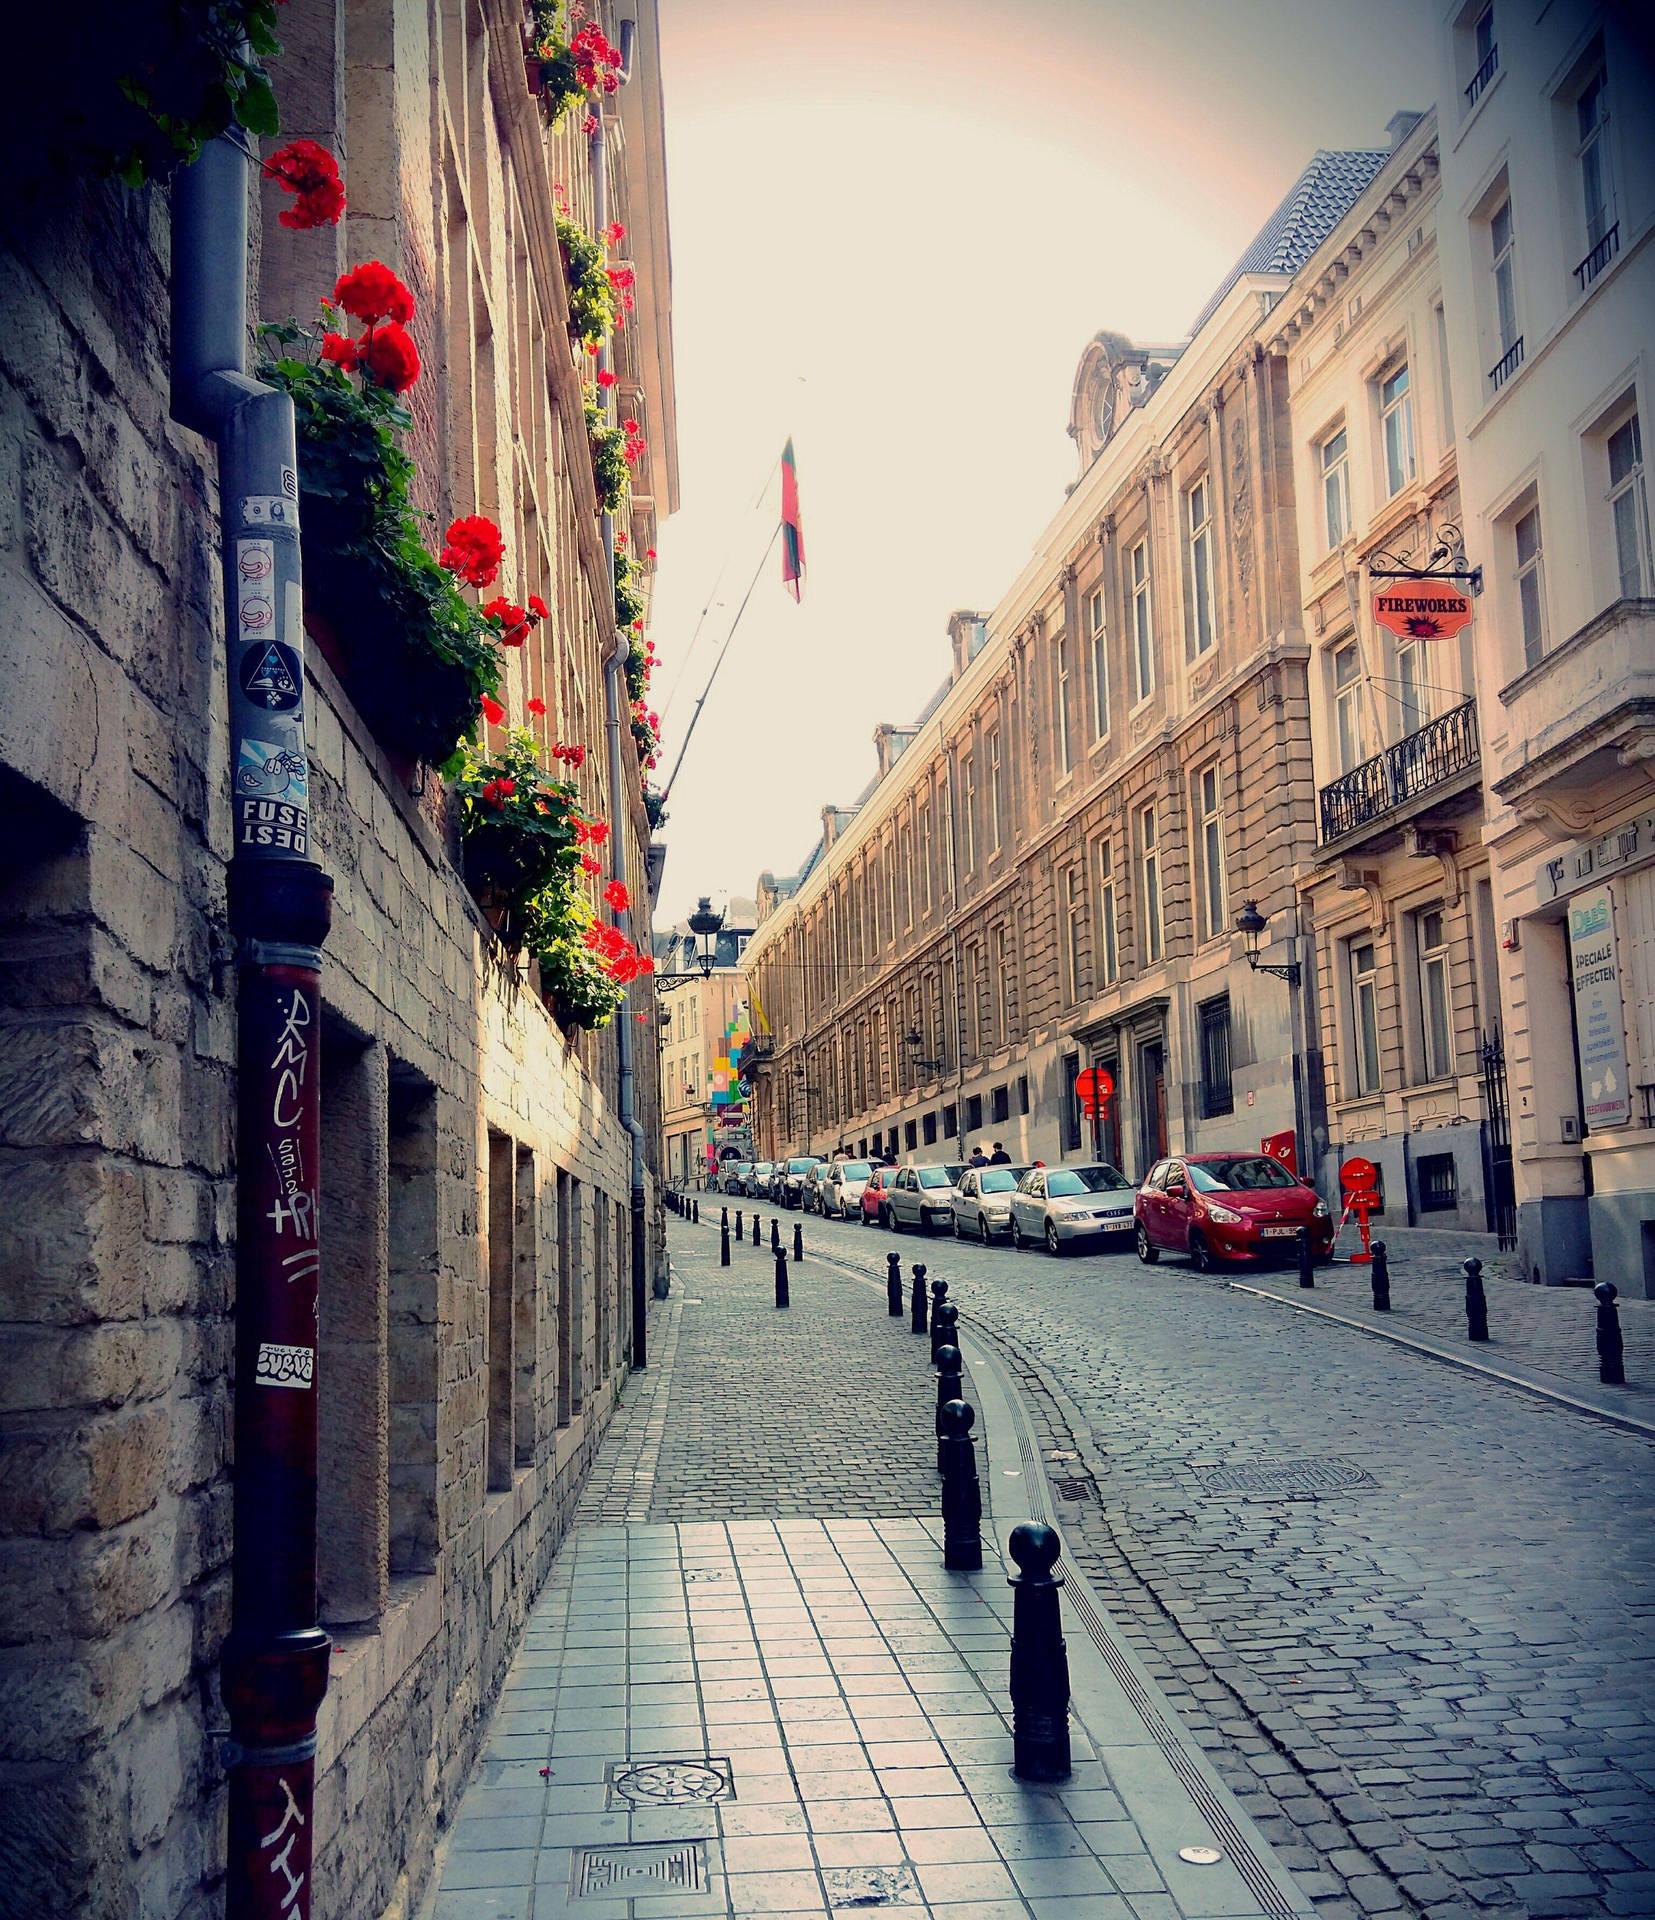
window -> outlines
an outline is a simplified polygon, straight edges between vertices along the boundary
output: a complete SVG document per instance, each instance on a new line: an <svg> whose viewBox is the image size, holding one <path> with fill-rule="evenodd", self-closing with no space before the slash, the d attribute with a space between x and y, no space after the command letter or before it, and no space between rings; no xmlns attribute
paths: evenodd
<svg viewBox="0 0 1655 1920"><path fill-rule="evenodd" d="M1375 943L1368 940L1351 943L1349 951L1353 1021L1355 1093L1365 1095L1377 1092L1381 1084L1377 995L1378 987Z"/></svg>
<svg viewBox="0 0 1655 1920"><path fill-rule="evenodd" d="M933 1112L928 1112L921 1117L921 1133L923 1144L928 1145L935 1144L937 1137L937 1115Z"/></svg>
<svg viewBox="0 0 1655 1920"><path fill-rule="evenodd" d="M1397 656L1401 727L1404 737L1414 733L1431 717L1430 657L1425 643L1409 640L1398 643Z"/></svg>
<svg viewBox="0 0 1655 1920"><path fill-rule="evenodd" d="M1516 577L1526 664L1533 667L1545 653L1545 615L1542 542L1538 507L1535 503L1513 523Z"/></svg>
<svg viewBox="0 0 1655 1920"><path fill-rule="evenodd" d="M1608 236L1617 225L1607 129L1609 118L1605 70L1600 66L1588 79L1576 99L1576 126L1579 164L1588 253L1584 271L1576 269L1584 290L1613 256L1614 242ZM1591 260L1601 247L1605 258L1594 267Z"/></svg>
<svg viewBox="0 0 1655 1920"><path fill-rule="evenodd" d="M1072 745L1069 696L1070 676L1069 643L1066 634L1058 636L1055 645L1056 669L1056 716L1057 740L1060 768L1066 774L1072 769Z"/></svg>
<svg viewBox="0 0 1655 1920"><path fill-rule="evenodd" d="M1107 735L1109 702L1106 617L1103 591L1099 589L1090 595L1088 601L1088 627L1091 658L1094 739L1102 739Z"/></svg>
<svg viewBox="0 0 1655 1920"><path fill-rule="evenodd" d="M990 1124L998 1124L1006 1122L1010 1115L1008 1086L1002 1085L991 1090L990 1099Z"/></svg>
<svg viewBox="0 0 1655 1920"><path fill-rule="evenodd" d="M1162 910L1156 812L1152 805L1141 810L1138 816L1139 838L1141 908L1143 921L1142 954L1145 964L1157 963L1162 957Z"/></svg>
<svg viewBox="0 0 1655 1920"><path fill-rule="evenodd" d="M1190 657L1197 657L1211 649L1214 639L1213 616L1211 486L1209 476L1204 476L1186 493L1186 509L1190 595L1187 651Z"/></svg>
<svg viewBox="0 0 1655 1920"><path fill-rule="evenodd" d="M886 840L882 857L886 896L886 926L889 940L894 943L898 929L897 908L897 866L894 843Z"/></svg>
<svg viewBox="0 0 1655 1920"><path fill-rule="evenodd" d="M1018 1100L1017 1111L1020 1116L1027 1116L1030 1111L1030 1095L1028 1079L1026 1075L1019 1077L1017 1083L1017 1094Z"/></svg>
<svg viewBox="0 0 1655 1920"><path fill-rule="evenodd" d="M929 806L920 806L918 816L920 902L922 911L929 914L932 906L931 871L931 814Z"/></svg>
<svg viewBox="0 0 1655 1920"><path fill-rule="evenodd" d="M1364 760L1365 752L1361 705L1361 670L1357 644L1353 640L1333 650L1332 659L1336 731L1340 773L1349 773Z"/></svg>
<svg viewBox="0 0 1655 1920"><path fill-rule="evenodd" d="M951 1104L945 1106L942 1110L942 1134L945 1139L956 1137L958 1132L957 1115L957 1108Z"/></svg>
<svg viewBox="0 0 1655 1920"><path fill-rule="evenodd" d="M1655 579L1655 568L1651 562L1651 542L1644 472L1642 468L1640 418L1635 412L1606 439L1609 480L1608 496L1614 534L1620 596L1641 598Z"/></svg>
<svg viewBox="0 0 1655 1920"><path fill-rule="evenodd" d="M1498 66L1497 44L1495 39L1493 10L1491 6L1484 9L1477 19L1472 36L1471 58L1472 70L1471 77L1463 90L1467 110L1474 106L1493 78Z"/></svg>
<svg viewBox="0 0 1655 1920"><path fill-rule="evenodd" d="M914 851L912 827L905 822L900 829L901 867L901 897L902 923L905 928L912 928L914 916Z"/></svg>
<svg viewBox="0 0 1655 1920"><path fill-rule="evenodd" d="M1379 389L1381 430L1388 496L1393 496L1416 477L1409 370L1405 363L1382 380Z"/></svg>
<svg viewBox="0 0 1655 1920"><path fill-rule="evenodd" d="M1439 393L1441 446L1445 450L1453 446L1455 441L1452 393L1451 364L1445 306L1440 303L1433 308L1437 346L1437 368Z"/></svg>
<svg viewBox="0 0 1655 1920"><path fill-rule="evenodd" d="M965 869L973 872L976 862L975 824L976 777L974 756L967 754L963 763L963 781L964 801L961 826Z"/></svg>
<svg viewBox="0 0 1655 1920"><path fill-rule="evenodd" d="M1518 337L1513 225L1510 199L1506 198L1492 213L1489 223L1489 234L1496 328L1501 359L1510 353Z"/></svg>
<svg viewBox="0 0 1655 1920"><path fill-rule="evenodd" d="M1068 996L1071 1002L1079 1001L1082 990L1081 958L1084 912L1083 888L1079 868L1072 866L1064 872L1064 892L1065 959Z"/></svg>
<svg viewBox="0 0 1655 1920"><path fill-rule="evenodd" d="M1339 547L1351 531L1351 512L1349 482L1348 436L1342 426L1338 431L1323 440L1318 449L1322 486L1327 547L1331 551Z"/></svg>
<svg viewBox="0 0 1655 1920"><path fill-rule="evenodd" d="M1003 789L1000 731L996 729L989 734L990 802L990 834L992 850L998 851L1002 845Z"/></svg>
<svg viewBox="0 0 1655 1920"><path fill-rule="evenodd" d="M973 1134L982 1127L982 1100L980 1095L969 1096L966 1102L966 1131Z"/></svg>
<svg viewBox="0 0 1655 1920"><path fill-rule="evenodd" d="M1421 1155L1416 1163L1420 1212L1456 1211L1458 1206L1456 1162L1453 1153Z"/></svg>
<svg viewBox="0 0 1655 1920"><path fill-rule="evenodd" d="M1107 839L1098 844L1097 854L1099 913L1099 986L1111 986L1118 978L1117 906L1112 866L1112 846Z"/></svg>
<svg viewBox="0 0 1655 1920"><path fill-rule="evenodd" d="M917 1124L912 1121L904 1122L903 1132L905 1150L912 1151L917 1147Z"/></svg>
<svg viewBox="0 0 1655 1920"><path fill-rule="evenodd" d="M1226 932L1224 845L1221 781L1217 763L1199 771L1195 778L1198 856L1200 861L1200 901L1202 912L1202 937L1211 940Z"/></svg>
<svg viewBox="0 0 1655 1920"><path fill-rule="evenodd" d="M1011 1037L1013 993L1010 972L1006 926L1002 924L995 928L993 936L993 960L998 1018L997 1037L1000 1045L1008 1045Z"/></svg>
<svg viewBox="0 0 1655 1920"><path fill-rule="evenodd" d="M1433 908L1416 915L1417 949L1425 1076L1429 1080L1447 1079L1455 1071L1451 1024L1451 1005L1446 923L1443 909Z"/></svg>
<svg viewBox="0 0 1655 1920"><path fill-rule="evenodd" d="M1062 1144L1064 1152L1077 1151L1082 1145L1081 1117L1077 1086L1080 1069L1080 1055L1067 1054L1062 1057Z"/></svg>
<svg viewBox="0 0 1655 1920"><path fill-rule="evenodd" d="M1227 995L1201 1004L1198 1010L1200 1038L1203 1114L1209 1118L1230 1114L1233 1110L1230 1045L1230 1003Z"/></svg>
<svg viewBox="0 0 1655 1920"><path fill-rule="evenodd" d="M1146 699L1154 688L1154 675L1151 588L1148 541L1141 541L1132 548L1129 561L1131 584L1131 619L1135 701Z"/></svg>

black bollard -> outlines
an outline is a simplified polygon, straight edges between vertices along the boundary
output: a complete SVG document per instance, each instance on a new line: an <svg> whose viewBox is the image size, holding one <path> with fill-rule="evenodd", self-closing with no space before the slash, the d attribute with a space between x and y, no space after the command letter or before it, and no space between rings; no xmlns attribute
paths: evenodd
<svg viewBox="0 0 1655 1920"><path fill-rule="evenodd" d="M795 1222L793 1232L793 1245L792 1256L795 1262L802 1262L804 1258L802 1232L802 1222Z"/></svg>
<svg viewBox="0 0 1655 1920"><path fill-rule="evenodd" d="M692 1219L694 1224L699 1224L699 1203L698 1199L694 1199L691 1204L692 1208Z"/></svg>
<svg viewBox="0 0 1655 1920"><path fill-rule="evenodd" d="M1387 1312L1391 1310L1387 1247L1383 1240L1375 1240L1371 1246L1371 1272L1372 1304L1374 1310Z"/></svg>
<svg viewBox="0 0 1655 1920"><path fill-rule="evenodd" d="M1021 1571L1007 1582L1014 1587L1014 1617L1010 1664L1010 1689L1014 1718L1014 1775L1027 1781L1053 1781L1069 1778L1071 1769L1068 1717L1070 1687L1058 1592L1065 1576L1053 1570L1061 1549L1056 1531L1037 1522L1018 1525L1010 1535L1009 1552Z"/></svg>
<svg viewBox="0 0 1655 1920"><path fill-rule="evenodd" d="M729 1225L727 1219L720 1228L720 1267L729 1267L731 1263L731 1245Z"/></svg>
<svg viewBox="0 0 1655 1920"><path fill-rule="evenodd" d="M948 1290L948 1283L942 1279L929 1282L930 1306L931 1350L932 1363L935 1364L937 1350L940 1343L937 1332L939 1311L944 1303ZM916 1264L915 1271L917 1276L924 1277L928 1269L922 1264Z"/></svg>
<svg viewBox="0 0 1655 1920"><path fill-rule="evenodd" d="M1597 1301L1596 1318L1596 1343L1599 1360L1599 1382L1606 1384L1625 1384L1623 1337L1616 1305L1618 1290L1612 1282L1601 1281L1592 1290Z"/></svg>
<svg viewBox="0 0 1655 1920"><path fill-rule="evenodd" d="M922 1270L916 1266L913 1272L911 1299L911 1310L910 1331L915 1334L928 1334L927 1294Z"/></svg>
<svg viewBox="0 0 1655 1920"><path fill-rule="evenodd" d="M979 1571L983 1562L980 1533L981 1497L971 1430L975 1417L974 1409L960 1399L948 1401L942 1411L943 1435L941 1442L942 1512L944 1535L944 1567L950 1570Z"/></svg>
<svg viewBox="0 0 1655 1920"><path fill-rule="evenodd" d="M936 1363L937 1355L943 1345L951 1344L958 1347L957 1331L959 1316L958 1309L952 1301L945 1300L935 1307L931 1317L933 1365Z"/></svg>
<svg viewBox="0 0 1655 1920"><path fill-rule="evenodd" d="M770 1243L772 1251L779 1249L780 1245L779 1225L776 1218L772 1217L770 1224Z"/></svg>
<svg viewBox="0 0 1655 1920"><path fill-rule="evenodd" d="M779 1309L789 1308L790 1304L787 1258L785 1251L779 1245L774 1249L775 1269L775 1306Z"/></svg>
<svg viewBox="0 0 1655 1920"><path fill-rule="evenodd" d="M904 1312L903 1286L900 1256L893 1251L887 1255L887 1284L888 1312L891 1317L901 1317Z"/></svg>
<svg viewBox="0 0 1655 1920"><path fill-rule="evenodd" d="M738 1244L742 1241L744 1236L743 1215L739 1208L735 1215L735 1238Z"/></svg>
<svg viewBox="0 0 1655 1920"><path fill-rule="evenodd" d="M1473 1256L1462 1263L1465 1280L1465 1302L1469 1342L1485 1342L1489 1339L1486 1296L1482 1280L1482 1262Z"/></svg>
<svg viewBox="0 0 1655 1920"><path fill-rule="evenodd" d="M937 1470L940 1476L944 1470L942 1443L943 1435L943 1409L950 1401L963 1399L962 1361L958 1349L951 1345L944 1345L939 1351L937 1357L938 1368L935 1425L937 1441Z"/></svg>
<svg viewBox="0 0 1655 1920"><path fill-rule="evenodd" d="M726 1228L729 1226L730 1211L726 1203L721 1208L721 1225Z"/></svg>
<svg viewBox="0 0 1655 1920"><path fill-rule="evenodd" d="M1300 1226L1297 1233L1298 1283L1301 1288L1314 1288L1314 1267L1309 1227Z"/></svg>

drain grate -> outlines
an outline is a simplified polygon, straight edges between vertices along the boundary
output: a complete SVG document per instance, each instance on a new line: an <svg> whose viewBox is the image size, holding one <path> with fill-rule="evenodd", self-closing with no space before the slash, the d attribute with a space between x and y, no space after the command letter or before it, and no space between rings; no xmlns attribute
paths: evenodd
<svg viewBox="0 0 1655 1920"><path fill-rule="evenodd" d="M1082 1478L1066 1478L1053 1480L1053 1485L1059 1499L1068 1502L1080 1503L1093 1501L1096 1497L1094 1487L1090 1481Z"/></svg>
<svg viewBox="0 0 1655 1920"><path fill-rule="evenodd" d="M611 1763L606 1772L609 1806L628 1805L647 1807L689 1806L730 1801L735 1798L730 1760L723 1758L691 1756L633 1763Z"/></svg>
<svg viewBox="0 0 1655 1920"><path fill-rule="evenodd" d="M1271 1460L1237 1463L1192 1463L1191 1470L1196 1476L1203 1494L1311 1495L1377 1485L1370 1474L1354 1461L1339 1456L1307 1459Z"/></svg>
<svg viewBox="0 0 1655 1920"><path fill-rule="evenodd" d="M575 1850L572 1863L572 1889L574 1898L628 1899L669 1891L700 1893L707 1891L705 1849L699 1841L650 1845L633 1845Z"/></svg>

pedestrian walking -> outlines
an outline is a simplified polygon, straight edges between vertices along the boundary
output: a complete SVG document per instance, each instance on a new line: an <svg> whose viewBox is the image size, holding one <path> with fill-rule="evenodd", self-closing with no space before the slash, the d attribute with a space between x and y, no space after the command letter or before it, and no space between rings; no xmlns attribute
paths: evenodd
<svg viewBox="0 0 1655 1920"><path fill-rule="evenodd" d="M973 1149L969 1161L969 1165L974 1168L979 1168L991 1163L980 1142Z"/></svg>
<svg viewBox="0 0 1655 1920"><path fill-rule="evenodd" d="M1000 1142L995 1141L990 1158L990 1164L994 1165L1011 1164L1011 1157Z"/></svg>

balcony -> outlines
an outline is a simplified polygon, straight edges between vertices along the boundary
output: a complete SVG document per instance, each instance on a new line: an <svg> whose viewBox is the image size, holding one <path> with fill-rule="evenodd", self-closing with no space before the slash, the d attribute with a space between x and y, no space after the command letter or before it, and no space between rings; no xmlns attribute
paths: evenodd
<svg viewBox="0 0 1655 1920"><path fill-rule="evenodd" d="M1467 112L1474 105L1492 81L1498 67L1498 47L1493 44L1470 81L1463 90L1467 105Z"/></svg>
<svg viewBox="0 0 1655 1920"><path fill-rule="evenodd" d="M1435 804L1478 786L1480 763L1475 700L1468 700L1431 721L1320 790L1321 839L1324 850L1336 847L1341 850L1373 837L1376 829L1388 832Z"/></svg>
<svg viewBox="0 0 1655 1920"><path fill-rule="evenodd" d="M1498 393L1515 372L1522 366L1524 357L1524 336L1518 335L1497 363L1490 370L1488 375L1493 393Z"/></svg>
<svg viewBox="0 0 1655 1920"><path fill-rule="evenodd" d="M1577 267L1573 270L1580 292L1584 294L1619 252L1619 222L1615 221Z"/></svg>

